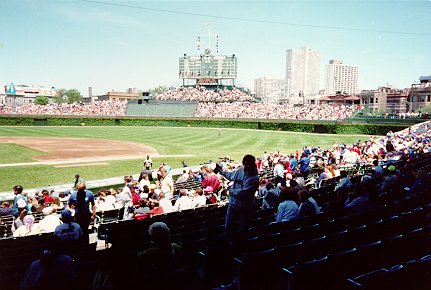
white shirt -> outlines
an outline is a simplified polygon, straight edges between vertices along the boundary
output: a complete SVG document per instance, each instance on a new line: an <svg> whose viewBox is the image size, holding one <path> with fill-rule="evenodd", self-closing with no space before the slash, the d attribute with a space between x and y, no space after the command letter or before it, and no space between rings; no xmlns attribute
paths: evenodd
<svg viewBox="0 0 431 290"><path fill-rule="evenodd" d="M203 195L197 195L197 197L196 195L192 201L192 208L197 207L201 207L206 205L206 197Z"/></svg>
<svg viewBox="0 0 431 290"><path fill-rule="evenodd" d="M172 205L171 201L165 198L163 198L159 200L159 206L163 208L164 213L169 213L174 211L174 207Z"/></svg>
<svg viewBox="0 0 431 290"><path fill-rule="evenodd" d="M144 163L145 165L145 167L151 168L152 164L152 160L150 159L146 159Z"/></svg>
<svg viewBox="0 0 431 290"><path fill-rule="evenodd" d="M115 196L111 195L107 195L105 198L105 203L109 204L113 204L116 203L117 200L116 200Z"/></svg>
<svg viewBox="0 0 431 290"><path fill-rule="evenodd" d="M51 214L46 216L38 223L39 225L39 229L41 233L47 233L54 232L56 227L62 223L59 217L54 214Z"/></svg>
<svg viewBox="0 0 431 290"><path fill-rule="evenodd" d="M114 203L109 203L105 201L104 202L96 203L96 207L97 211L106 211L115 209Z"/></svg>
<svg viewBox="0 0 431 290"><path fill-rule="evenodd" d="M40 232L39 227L39 223L32 224L31 231L28 230L25 225L21 225L14 233L13 236L16 237L21 237L26 236L39 234Z"/></svg>
<svg viewBox="0 0 431 290"><path fill-rule="evenodd" d="M160 183L161 187L161 191L165 193L168 193L173 194L173 192L171 192L171 186L173 189L173 180L171 175L166 175L161 181Z"/></svg>
<svg viewBox="0 0 431 290"><path fill-rule="evenodd" d="M178 199L177 199L175 203L174 208L175 211L191 209L192 207L192 200L190 197L186 196L183 196Z"/></svg>
<svg viewBox="0 0 431 290"><path fill-rule="evenodd" d="M123 203L124 204L128 202L132 201L131 191L130 190L128 186L124 186L123 190L122 191L119 195L119 197L118 201Z"/></svg>

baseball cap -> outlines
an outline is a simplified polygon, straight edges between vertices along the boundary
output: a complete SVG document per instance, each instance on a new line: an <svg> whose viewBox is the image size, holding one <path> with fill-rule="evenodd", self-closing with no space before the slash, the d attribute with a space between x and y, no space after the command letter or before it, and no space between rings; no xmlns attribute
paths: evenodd
<svg viewBox="0 0 431 290"><path fill-rule="evenodd" d="M70 210L64 210L61 215L62 219L72 219L72 214Z"/></svg>

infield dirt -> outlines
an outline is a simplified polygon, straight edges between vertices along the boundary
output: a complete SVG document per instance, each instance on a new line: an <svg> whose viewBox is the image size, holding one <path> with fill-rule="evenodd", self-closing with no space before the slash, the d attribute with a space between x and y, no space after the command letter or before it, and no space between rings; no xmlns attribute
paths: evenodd
<svg viewBox="0 0 431 290"><path fill-rule="evenodd" d="M85 162L107 160L116 160L146 157L148 155L155 157L159 156L156 150L152 147L136 143L120 141L106 140L83 138L61 138L45 137L41 138L25 137L0 137L0 143L11 143L16 144L43 152L44 153L32 157L36 161L70 161Z"/></svg>

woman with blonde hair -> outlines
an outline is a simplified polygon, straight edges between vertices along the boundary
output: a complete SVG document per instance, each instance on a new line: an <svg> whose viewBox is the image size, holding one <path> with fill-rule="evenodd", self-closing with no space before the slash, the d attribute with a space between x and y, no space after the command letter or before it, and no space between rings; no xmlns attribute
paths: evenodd
<svg viewBox="0 0 431 290"><path fill-rule="evenodd" d="M52 205L56 205L57 209L60 210L64 208L64 204L61 202L59 197L54 197L52 203Z"/></svg>
<svg viewBox="0 0 431 290"><path fill-rule="evenodd" d="M340 176L340 171L337 167L335 163L334 163L330 165L330 171L333 177L337 177Z"/></svg>

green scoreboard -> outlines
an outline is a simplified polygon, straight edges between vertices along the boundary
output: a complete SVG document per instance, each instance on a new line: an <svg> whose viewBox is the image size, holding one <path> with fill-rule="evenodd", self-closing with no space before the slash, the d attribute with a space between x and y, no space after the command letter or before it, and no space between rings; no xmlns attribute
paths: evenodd
<svg viewBox="0 0 431 290"><path fill-rule="evenodd" d="M213 55L210 49L208 48L204 50L204 54L197 56L189 56L185 55L179 59L179 78L184 80L187 79L195 79L198 84L209 84L216 83L222 79L236 79L237 75L237 59L235 55L230 56L222 55Z"/></svg>

